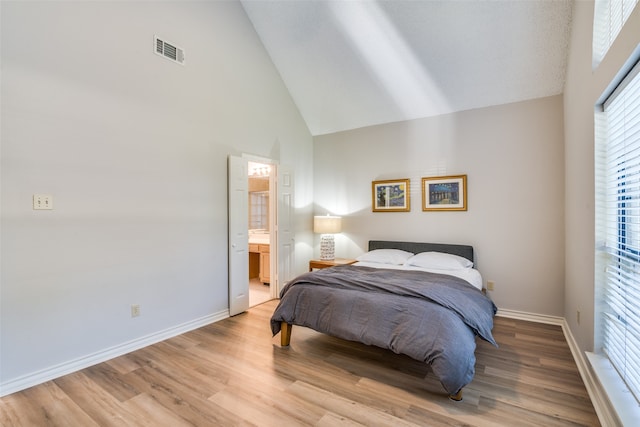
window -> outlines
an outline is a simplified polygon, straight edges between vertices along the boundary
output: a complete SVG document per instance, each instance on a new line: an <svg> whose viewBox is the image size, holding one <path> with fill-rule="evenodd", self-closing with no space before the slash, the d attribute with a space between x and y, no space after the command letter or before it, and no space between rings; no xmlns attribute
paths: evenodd
<svg viewBox="0 0 640 427"><path fill-rule="evenodd" d="M249 229L259 229L268 230L269 226L268 221L269 197L268 191L263 191L259 192L249 192Z"/></svg>
<svg viewBox="0 0 640 427"><path fill-rule="evenodd" d="M598 145L596 152L597 171L596 192L597 197L596 238L601 243L596 257L598 270L605 273L596 275L599 305L598 316L601 336L598 340L604 352L636 399L640 402L640 63L638 63L604 103L602 113L596 113L596 138Z"/></svg>
<svg viewBox="0 0 640 427"><path fill-rule="evenodd" d="M592 65L595 70L604 57L636 5L638 4L639 0L595 0L593 31L593 43L592 47L593 53L593 60Z"/></svg>

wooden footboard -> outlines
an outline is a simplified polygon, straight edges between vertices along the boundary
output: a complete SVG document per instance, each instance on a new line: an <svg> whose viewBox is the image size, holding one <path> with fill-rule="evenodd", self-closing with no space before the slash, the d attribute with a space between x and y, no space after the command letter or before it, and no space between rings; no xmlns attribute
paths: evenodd
<svg viewBox="0 0 640 427"><path fill-rule="evenodd" d="M290 345L291 334L292 328L293 325L283 321L282 323L281 321L281 346L285 347Z"/></svg>

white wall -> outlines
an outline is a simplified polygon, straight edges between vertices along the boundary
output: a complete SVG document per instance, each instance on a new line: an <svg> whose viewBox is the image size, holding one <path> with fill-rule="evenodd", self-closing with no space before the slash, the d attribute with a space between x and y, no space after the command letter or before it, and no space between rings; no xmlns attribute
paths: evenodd
<svg viewBox="0 0 640 427"><path fill-rule="evenodd" d="M470 244L475 248L478 267L485 280L494 280L497 286L491 296L500 308L548 315L561 316L564 311L564 172L562 95L535 100L398 123L314 137L314 198L316 214L336 213L344 216L343 233L336 238L336 256L355 257L366 250L367 240L382 239ZM468 174L468 212L422 212L421 207L421 177ZM376 179L411 178L411 213L375 213L371 211L371 182Z"/></svg>
<svg viewBox="0 0 640 427"><path fill-rule="evenodd" d="M594 262L595 244L594 229L595 225L594 196L594 107L640 43L640 7L636 7L606 57L596 70L592 71L592 45L593 1L577 1L574 5L570 51L565 89L565 138L566 236L566 279L564 315L578 344L583 351L594 351ZM581 322L577 323L577 310L581 311Z"/></svg>
<svg viewBox="0 0 640 427"><path fill-rule="evenodd" d="M227 274L227 156L244 152L272 158L295 169L299 214L297 243L311 251L312 138L243 10L236 2L1 2L2 59L2 169L0 383L5 385L44 370L193 321L226 313L228 307ZM154 33L186 50L186 66L177 65L153 53ZM34 193L53 194L54 211L32 211L31 198ZM141 317L130 318L130 304L141 304ZM298 262L298 270L304 270L304 256Z"/></svg>

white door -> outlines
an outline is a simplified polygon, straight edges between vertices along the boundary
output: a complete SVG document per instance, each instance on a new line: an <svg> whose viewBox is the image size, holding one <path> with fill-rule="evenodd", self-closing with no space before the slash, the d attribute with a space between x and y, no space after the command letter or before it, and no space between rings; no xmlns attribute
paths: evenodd
<svg viewBox="0 0 640 427"><path fill-rule="evenodd" d="M228 273L229 281L229 312L231 316L244 312L249 308L248 224L248 160L239 157L229 156L228 161L228 245L229 269Z"/></svg>
<svg viewBox="0 0 640 427"><path fill-rule="evenodd" d="M294 187L293 172L285 166L279 165L277 168L277 259L277 277L276 281L277 287L276 291L278 296L283 286L289 281L294 278L295 243L294 238Z"/></svg>

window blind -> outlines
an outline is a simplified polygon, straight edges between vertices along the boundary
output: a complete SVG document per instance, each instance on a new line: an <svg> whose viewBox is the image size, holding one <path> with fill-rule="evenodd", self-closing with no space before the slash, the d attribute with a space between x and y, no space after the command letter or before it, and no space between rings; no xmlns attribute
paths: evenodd
<svg viewBox="0 0 640 427"><path fill-rule="evenodd" d="M603 155L601 173L605 174L597 180L600 193L597 199L604 217L597 222L598 233L606 242L601 249L605 274L599 277L605 282L597 284L602 291L601 300L602 347L604 352L636 398L640 403L640 82L640 62L633 69L603 105L602 120L595 121L604 128L596 132L604 137L604 151L595 151L599 157Z"/></svg>
<svg viewBox="0 0 640 427"><path fill-rule="evenodd" d="M592 65L595 70L606 54L628 18L640 0L596 0L594 8L593 38L592 45Z"/></svg>

